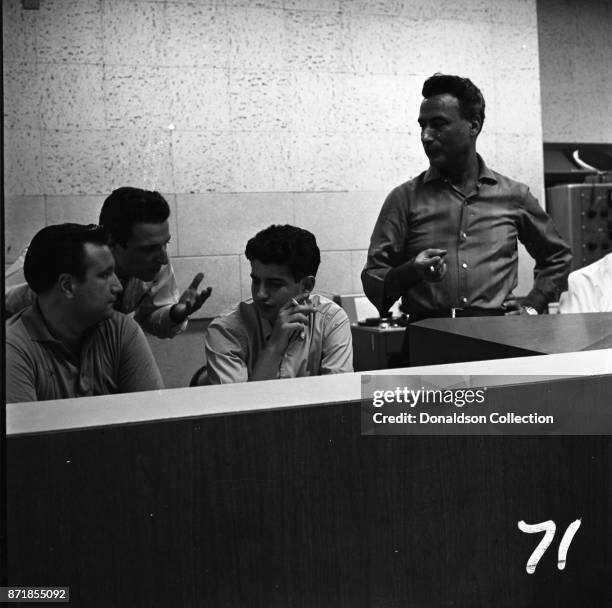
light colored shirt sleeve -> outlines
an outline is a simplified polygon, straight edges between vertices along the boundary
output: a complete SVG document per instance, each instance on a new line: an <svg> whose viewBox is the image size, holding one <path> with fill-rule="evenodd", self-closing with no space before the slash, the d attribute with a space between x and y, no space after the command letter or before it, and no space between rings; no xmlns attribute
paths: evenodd
<svg viewBox="0 0 612 608"><path fill-rule="evenodd" d="M9 318L24 308L32 304L36 296L26 283L23 269L27 248L25 248L18 257L5 272L5 318Z"/></svg>
<svg viewBox="0 0 612 608"><path fill-rule="evenodd" d="M569 275L568 282L568 291L561 294L559 305L559 314L600 312L601 311L596 300L596 296L598 292L597 287L591 284L589 278L579 273L574 272Z"/></svg>
<svg viewBox="0 0 612 608"><path fill-rule="evenodd" d="M208 326L205 337L205 347L208 384L221 384L243 382L247 382L249 378L246 356L246 345L243 345L239 337L235 332L219 323L214 321Z"/></svg>
<svg viewBox="0 0 612 608"><path fill-rule="evenodd" d="M320 371L320 375L353 372L353 364L352 337L350 326L350 322L344 310L339 309L331 320L329 332L326 332L323 345Z"/></svg>
<svg viewBox="0 0 612 608"><path fill-rule="evenodd" d="M119 368L119 392L124 393L163 389L164 385L162 378L148 342L141 328L130 317L122 317L123 325L121 335L121 342Z"/></svg>
<svg viewBox="0 0 612 608"><path fill-rule="evenodd" d="M175 336L186 328L188 321L178 324L174 323L170 316L170 311L173 305L178 303L180 295L172 266L169 262L161 270L145 294L135 303L134 318L146 332L160 338L171 338Z"/></svg>
<svg viewBox="0 0 612 608"><path fill-rule="evenodd" d="M5 288L5 317L8 318L25 308L33 303L36 297L35 293L30 289L26 282Z"/></svg>

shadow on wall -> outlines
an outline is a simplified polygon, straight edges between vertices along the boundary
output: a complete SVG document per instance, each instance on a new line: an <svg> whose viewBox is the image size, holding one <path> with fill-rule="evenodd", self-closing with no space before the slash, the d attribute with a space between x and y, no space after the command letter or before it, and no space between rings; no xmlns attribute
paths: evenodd
<svg viewBox="0 0 612 608"><path fill-rule="evenodd" d="M172 339L160 339L147 334L148 340L163 378L166 388L188 387L191 378L196 370L205 363L204 344L204 332L211 319L195 319L190 321L186 330Z"/></svg>

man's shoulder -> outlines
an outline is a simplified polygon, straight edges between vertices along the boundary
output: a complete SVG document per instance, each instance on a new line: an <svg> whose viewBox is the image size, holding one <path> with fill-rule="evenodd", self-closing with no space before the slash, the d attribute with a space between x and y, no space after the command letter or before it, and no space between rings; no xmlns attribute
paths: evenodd
<svg viewBox="0 0 612 608"><path fill-rule="evenodd" d="M227 334L241 335L249 333L249 328L255 327L257 322L257 313L254 304L250 301L243 301L223 311L210 322L207 329L207 334L212 330L220 330Z"/></svg>
<svg viewBox="0 0 612 608"><path fill-rule="evenodd" d="M612 254L607 254L607 255L588 265L574 271L569 275L568 279L572 282L583 280L588 281L593 280L597 282L604 281L607 283L610 282L612 271Z"/></svg>
<svg viewBox="0 0 612 608"><path fill-rule="evenodd" d="M96 326L94 332L103 338L99 340L100 344L110 345L112 343L121 345L130 343L138 333L143 331L131 315L127 315L117 311L113 311L111 315Z"/></svg>
<svg viewBox="0 0 612 608"><path fill-rule="evenodd" d="M521 181L512 178L488 167L486 169L488 174L495 180L497 187L506 192L517 194L524 197L529 191L529 186Z"/></svg>
<svg viewBox="0 0 612 608"><path fill-rule="evenodd" d="M318 313L325 322L333 321L337 324L345 320L348 321L348 316L343 308L335 302L327 297L320 294L314 294L310 297L312 303L316 308Z"/></svg>
<svg viewBox="0 0 612 608"><path fill-rule="evenodd" d="M26 326L23 321L23 317L32 307L28 306L9 318L5 324L5 333L6 331L5 339L7 343L13 345L22 344L32 341Z"/></svg>
<svg viewBox="0 0 612 608"><path fill-rule="evenodd" d="M113 311L112 314L98 325L99 328L111 328L115 331L122 333L136 331L138 331L140 327L131 315L124 314L118 311Z"/></svg>
<svg viewBox="0 0 612 608"><path fill-rule="evenodd" d="M396 196L404 196L415 190L423 185L427 174L427 170L425 170L408 180L394 187L389 193L389 197Z"/></svg>
<svg viewBox="0 0 612 608"><path fill-rule="evenodd" d="M215 325L225 325L240 324L244 316L249 316L255 314L254 306L251 301L242 301L228 307L223 310L210 322L209 326Z"/></svg>
<svg viewBox="0 0 612 608"><path fill-rule="evenodd" d="M205 347L219 352L234 351L246 352L250 341L254 339L257 334L258 321L256 311L252 302L241 302L224 311L210 322L204 333Z"/></svg>

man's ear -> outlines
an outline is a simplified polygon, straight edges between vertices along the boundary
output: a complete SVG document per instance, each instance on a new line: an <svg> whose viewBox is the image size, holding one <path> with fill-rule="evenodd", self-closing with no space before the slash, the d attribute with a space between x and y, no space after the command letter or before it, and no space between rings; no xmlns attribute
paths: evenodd
<svg viewBox="0 0 612 608"><path fill-rule="evenodd" d="M470 125L470 133L473 137L477 137L480 133L482 128L482 121L477 117L475 118L474 118L469 121Z"/></svg>
<svg viewBox="0 0 612 608"><path fill-rule="evenodd" d="M74 276L68 273L63 273L59 275L57 280L57 284L61 293L68 299L72 299L74 296L74 289L76 281Z"/></svg>
<svg viewBox="0 0 612 608"><path fill-rule="evenodd" d="M316 280L314 276L313 275L309 275L301 279L300 283L301 283L302 290L303 292L307 292L309 293L313 291L315 284Z"/></svg>

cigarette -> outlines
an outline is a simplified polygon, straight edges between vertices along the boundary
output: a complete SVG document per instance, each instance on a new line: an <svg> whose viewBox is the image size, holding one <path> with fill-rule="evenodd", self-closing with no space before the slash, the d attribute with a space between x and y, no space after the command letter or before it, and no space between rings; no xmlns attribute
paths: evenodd
<svg viewBox="0 0 612 608"><path fill-rule="evenodd" d="M305 339L305 328L302 328L300 331L300 339L303 340ZM292 302L295 306L299 306L300 305L295 298L292 298Z"/></svg>

